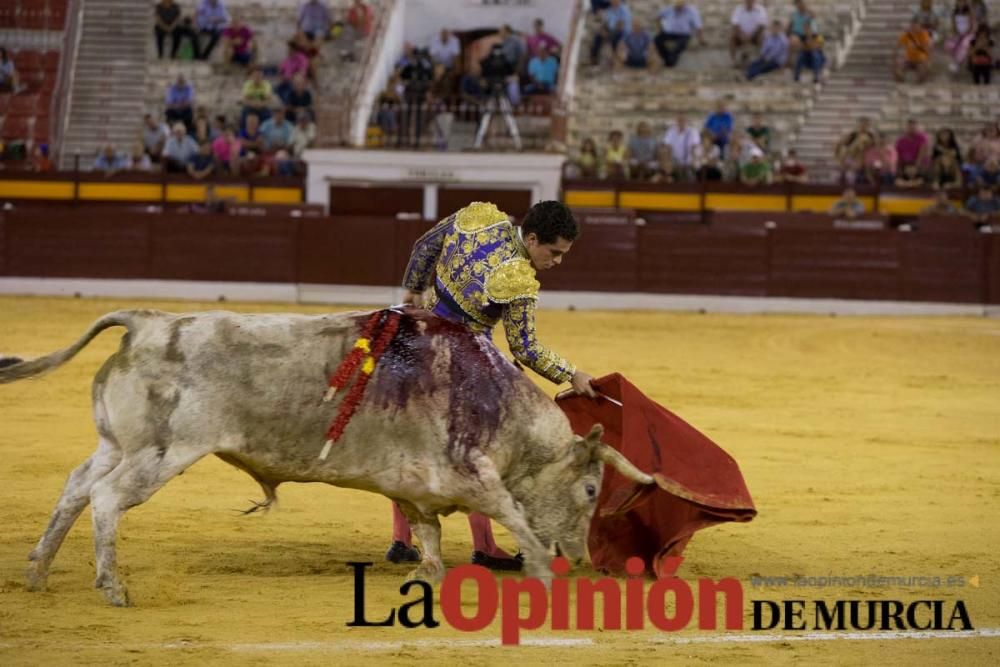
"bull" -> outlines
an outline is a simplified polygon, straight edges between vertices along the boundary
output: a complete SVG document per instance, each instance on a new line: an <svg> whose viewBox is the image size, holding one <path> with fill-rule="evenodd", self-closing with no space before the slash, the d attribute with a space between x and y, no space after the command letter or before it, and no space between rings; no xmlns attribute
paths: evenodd
<svg viewBox="0 0 1000 667"><path fill-rule="evenodd" d="M40 375L63 365L106 328L126 327L119 349L99 368L92 385L93 414L99 439L96 451L70 474L44 533L29 556L29 589L44 590L50 565L70 528L89 503L92 507L97 586L112 605L127 606L130 598L116 562L117 527L123 512L148 500L163 485L209 453L248 473L263 488L266 508L275 500L277 486L284 482L320 482L382 494L398 503L424 547L421 562L409 576L433 582L443 578L439 517L455 511L484 513L506 527L521 544L527 575L549 580L547 557L554 549L578 562L584 555L587 529L596 505L605 462L640 484L654 481L600 439L603 430L597 426L585 438L573 434L562 410L496 349L488 338L421 310L398 311L398 329L371 373L366 392L336 444L324 448L324 434L336 413L338 401L323 401L330 375L350 352L369 313L317 315L244 315L225 312L177 314L148 310L117 311L100 318L72 345L43 357L0 363L0 384Z"/></svg>

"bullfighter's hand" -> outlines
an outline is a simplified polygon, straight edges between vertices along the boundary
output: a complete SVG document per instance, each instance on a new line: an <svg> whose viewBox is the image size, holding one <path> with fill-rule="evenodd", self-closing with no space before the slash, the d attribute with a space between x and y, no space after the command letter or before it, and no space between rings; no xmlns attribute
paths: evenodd
<svg viewBox="0 0 1000 667"><path fill-rule="evenodd" d="M591 384L593 377L584 372L577 370L574 374L571 380L571 384L576 394L587 396L591 398L597 398L597 394Z"/></svg>

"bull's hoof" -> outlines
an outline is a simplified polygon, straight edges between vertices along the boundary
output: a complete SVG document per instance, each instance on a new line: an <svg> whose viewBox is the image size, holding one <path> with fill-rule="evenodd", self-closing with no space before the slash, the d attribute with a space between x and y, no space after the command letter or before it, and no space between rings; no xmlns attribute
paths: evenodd
<svg viewBox="0 0 1000 667"><path fill-rule="evenodd" d="M38 592L47 591L47 579L48 573L46 569L37 562L32 561L29 565L26 572L27 586L27 591Z"/></svg>
<svg viewBox="0 0 1000 667"><path fill-rule="evenodd" d="M518 554L514 557L509 558L492 556L481 551L474 551L471 562L475 565L479 565L495 571L521 571L524 564L524 559L522 555Z"/></svg>
<svg viewBox="0 0 1000 667"><path fill-rule="evenodd" d="M432 565L424 563L409 573L407 577L407 581L421 580L431 584L439 583L444 577L445 570L443 565Z"/></svg>
<svg viewBox="0 0 1000 667"><path fill-rule="evenodd" d="M113 582L113 583L100 586L101 590L108 602L114 606L121 607L127 607L131 606L131 601L126 586L120 582Z"/></svg>
<svg viewBox="0 0 1000 667"><path fill-rule="evenodd" d="M393 542L391 546L386 553L385 558L388 561L397 564L405 562L419 562L421 558L420 553L416 548L407 545L398 540Z"/></svg>

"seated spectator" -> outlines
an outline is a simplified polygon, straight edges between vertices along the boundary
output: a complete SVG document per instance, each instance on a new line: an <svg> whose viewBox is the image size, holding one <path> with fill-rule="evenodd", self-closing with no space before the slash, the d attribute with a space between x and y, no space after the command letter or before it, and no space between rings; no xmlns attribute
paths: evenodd
<svg viewBox="0 0 1000 667"><path fill-rule="evenodd" d="M863 158L865 182L873 185L877 184L890 185L894 183L898 167L898 156L896 148L886 140L884 135L880 134L876 139L875 143L866 150Z"/></svg>
<svg viewBox="0 0 1000 667"><path fill-rule="evenodd" d="M185 22L182 18L181 8L172 0L159 0L154 9L154 32L156 40L158 57L163 58L165 37L171 35L171 58L175 59L182 41L187 37L191 42L196 59L199 54L198 38L189 21Z"/></svg>
<svg viewBox="0 0 1000 667"><path fill-rule="evenodd" d="M648 55L652 41L648 33L638 20L633 20L631 29L621 41L622 47L622 62L627 67L639 69L645 69L648 65Z"/></svg>
<svg viewBox="0 0 1000 667"><path fill-rule="evenodd" d="M931 171L931 187L935 189L951 189L963 187L963 180L960 165L951 153L946 152L941 154L938 158L934 160Z"/></svg>
<svg viewBox="0 0 1000 667"><path fill-rule="evenodd" d="M322 41L317 42L309 38L304 31L298 30L289 42L289 44L292 48L306 57L310 64L310 71L315 74L315 63L321 59L321 49Z"/></svg>
<svg viewBox="0 0 1000 667"><path fill-rule="evenodd" d="M129 159L125 156L117 152L113 144L106 144L100 152L94 162L92 170L104 172L104 175L109 177L121 171L128 169L130 165Z"/></svg>
<svg viewBox="0 0 1000 667"><path fill-rule="evenodd" d="M250 113L246 116L244 128L238 133L242 154L245 155L251 153L259 155L265 152L265 137L261 131L260 120L258 116L254 113Z"/></svg>
<svg viewBox="0 0 1000 667"><path fill-rule="evenodd" d="M612 130L608 136L608 142L605 150L604 161L606 177L617 180L628 178L627 163L626 158L627 148L624 142L623 133L618 130Z"/></svg>
<svg viewBox="0 0 1000 667"><path fill-rule="evenodd" d="M191 133L196 142L200 143L213 140L217 136L215 128L207 110L204 106L199 106L196 110L194 120L194 125Z"/></svg>
<svg viewBox="0 0 1000 667"><path fill-rule="evenodd" d="M788 59L789 47L788 39L784 32L780 21L774 21L767 37L765 38L758 58L750 63L746 75L748 80L752 80L757 77L767 73L784 67Z"/></svg>
<svg viewBox="0 0 1000 667"><path fill-rule="evenodd" d="M295 76L300 74L307 77L311 75L311 68L309 58L291 42L289 42L287 56L282 62L279 68L279 72L281 80L274 92L275 92L283 101L292 87L292 82Z"/></svg>
<svg viewBox="0 0 1000 667"><path fill-rule="evenodd" d="M576 161L579 171L579 177L589 179L599 178L600 160L597 147L595 142L592 138L588 137L582 143L578 157Z"/></svg>
<svg viewBox="0 0 1000 667"><path fill-rule="evenodd" d="M154 163L159 163L165 143L170 135L169 127L164 123L159 122L149 113L144 116L144 124L142 132L142 144L146 153Z"/></svg>
<svg viewBox="0 0 1000 667"><path fill-rule="evenodd" d="M678 180L689 180L696 168L696 160L701 142L701 137L697 129L688 125L686 114L679 114L674 124L664 134L663 143L671 148ZM717 145L717 139L713 133L713 140Z"/></svg>
<svg viewBox="0 0 1000 667"><path fill-rule="evenodd" d="M629 138L626 155L630 177L640 180L646 180L656 173L658 166L657 149L658 143L648 122L642 121L637 125L636 134Z"/></svg>
<svg viewBox="0 0 1000 667"><path fill-rule="evenodd" d="M870 119L863 117L858 119L858 127L840 139L835 148L835 157L840 167L842 179L849 183L853 183L863 166L864 156L869 147L875 143L875 135L872 130Z"/></svg>
<svg viewBox="0 0 1000 667"><path fill-rule="evenodd" d="M257 49L253 30L241 20L240 16L234 16L230 25L223 31L224 61L244 66L251 66L255 62Z"/></svg>
<svg viewBox="0 0 1000 667"><path fill-rule="evenodd" d="M520 35L515 32L510 26L505 24L501 28L499 32L500 44L505 58L515 72L519 72L523 69L526 50L524 43Z"/></svg>
<svg viewBox="0 0 1000 667"><path fill-rule="evenodd" d="M939 190L935 194L934 202L920 210L919 216L952 216L957 215L961 212L950 200L947 191L943 190Z"/></svg>
<svg viewBox="0 0 1000 667"><path fill-rule="evenodd" d="M310 119L314 118L313 107L313 99L310 91L307 86L305 76L299 75L293 78L292 87L283 101L290 112L297 117L300 111L304 111L309 115Z"/></svg>
<svg viewBox="0 0 1000 667"><path fill-rule="evenodd" d="M316 128L309 114L304 111L300 111L296 117L296 122L291 139L291 153L294 158L300 159L307 148L311 147L316 137Z"/></svg>
<svg viewBox="0 0 1000 667"><path fill-rule="evenodd" d="M912 22L919 24L930 36L933 43L939 42L941 26L940 25L940 18L933 6L933 0L920 0L920 4L912 16Z"/></svg>
<svg viewBox="0 0 1000 667"><path fill-rule="evenodd" d="M443 65L448 70L452 69L455 65L461 53L461 45L457 36L447 29L442 29L437 37L434 38L428 48L429 55L434 63Z"/></svg>
<svg viewBox="0 0 1000 667"><path fill-rule="evenodd" d="M559 70L559 63L553 55L548 53L545 46L541 46L536 55L531 58L528 65L528 75L529 81L525 87L525 93L530 94L548 94L553 92L557 85Z"/></svg>
<svg viewBox="0 0 1000 667"><path fill-rule="evenodd" d="M136 141L133 145L132 155L129 159L129 170L141 172L151 172L153 169L153 162L150 156L146 151L142 141Z"/></svg>
<svg viewBox="0 0 1000 667"><path fill-rule="evenodd" d="M896 178L894 184L897 188L910 189L922 188L926 185L924 177L921 174L916 164L911 163L902 166L899 174Z"/></svg>
<svg viewBox="0 0 1000 667"><path fill-rule="evenodd" d="M796 149L789 149L786 157L781 163L776 179L778 183L808 183L808 175L806 167L798 160Z"/></svg>
<svg viewBox="0 0 1000 667"><path fill-rule="evenodd" d="M362 0L354 0L346 15L346 22L352 28L356 35L364 37L370 35L373 27L373 9Z"/></svg>
<svg viewBox="0 0 1000 667"><path fill-rule="evenodd" d="M270 82L264 79L262 71L256 67L251 70L250 75L244 84L242 91L242 98L243 108L241 114L241 127L245 126L247 116L252 113L258 116L258 120L265 120L270 117L270 105L272 101L273 93ZM304 79L301 74L296 76Z"/></svg>
<svg viewBox="0 0 1000 667"><path fill-rule="evenodd" d="M11 92L16 93L19 89L19 76L14 63L13 59L9 57L8 50L4 47L0 47L0 91Z"/></svg>
<svg viewBox="0 0 1000 667"><path fill-rule="evenodd" d="M739 180L741 184L754 187L762 185L769 185L772 181L772 168L763 151L758 146L753 146L749 151L749 161L741 167Z"/></svg>
<svg viewBox="0 0 1000 667"><path fill-rule="evenodd" d="M935 135L935 140L931 154L931 161L936 160L942 153L950 153L955 158L957 162L962 163L962 155L961 150L956 139L954 131L949 128L940 128Z"/></svg>
<svg viewBox="0 0 1000 667"><path fill-rule="evenodd" d="M701 141L698 147L694 163L697 179L701 181L721 181L723 177L722 153L715 141L714 135L708 130L702 130L701 135Z"/></svg>
<svg viewBox="0 0 1000 667"><path fill-rule="evenodd" d="M990 158L984 164L983 168L978 171L975 180L975 185L986 186L997 188L1000 184L1000 161L996 158Z"/></svg>
<svg viewBox="0 0 1000 667"><path fill-rule="evenodd" d="M35 144L32 149L29 160L29 170L36 173L46 173L52 171L53 167L52 163L49 157L49 148L47 144Z"/></svg>
<svg viewBox="0 0 1000 667"><path fill-rule="evenodd" d="M822 51L824 42L822 35L815 34L807 37L798 53L795 64L794 75L794 81L798 83L803 69L810 69L813 73L813 80L814 84L818 84L821 80L822 74L826 61L824 52Z"/></svg>
<svg viewBox="0 0 1000 667"><path fill-rule="evenodd" d="M195 16L195 27L200 34L208 37L208 43L200 53L200 59L208 60L230 22L230 17L223 4L222 0L200 0Z"/></svg>
<svg viewBox="0 0 1000 667"><path fill-rule="evenodd" d="M815 15L807 6L805 0L795 0L795 8L791 15L788 26L788 34L791 48L796 51L802 48L808 39L818 33L818 27Z"/></svg>
<svg viewBox="0 0 1000 667"><path fill-rule="evenodd" d="M944 44L944 48L950 59L949 70L955 74L966 63L967 55L976 34L977 23L972 3L968 0L957 0L951 18L951 25L954 33Z"/></svg>
<svg viewBox="0 0 1000 667"><path fill-rule="evenodd" d="M234 129L227 126L223 134L212 142L212 150L215 161L215 170L219 173L226 173L234 175L240 175L240 156L242 147Z"/></svg>
<svg viewBox="0 0 1000 667"><path fill-rule="evenodd" d="M1000 130L995 122L987 122L978 138L973 141L968 152L967 161L962 167L969 181L976 182L987 161L994 159L1000 159Z"/></svg>
<svg viewBox="0 0 1000 667"><path fill-rule="evenodd" d="M197 180L204 180L213 174L215 170L215 159L212 152L212 145L208 142L203 142L198 145L198 150L189 159L186 165L186 170L189 176Z"/></svg>
<svg viewBox="0 0 1000 667"><path fill-rule="evenodd" d="M995 224L1000 222L1000 199L995 196L992 188L981 185L976 193L965 202L963 214L970 218L978 226Z"/></svg>
<svg viewBox="0 0 1000 667"><path fill-rule="evenodd" d="M652 175L650 182L657 183L664 183L669 184L675 182L676 178L676 169L673 160L673 154L671 148L661 143L656 146L656 156L655 171ZM713 148L718 148L713 145Z"/></svg>
<svg viewBox="0 0 1000 667"><path fill-rule="evenodd" d="M920 172L926 171L930 165L931 148L929 138L921 129L918 120L910 118L907 122L906 132L896 141L896 148L900 169L909 164L915 164Z"/></svg>
<svg viewBox="0 0 1000 667"><path fill-rule="evenodd" d="M329 35L332 24L330 12L325 0L308 0L300 5L297 27L311 40L321 42Z"/></svg>
<svg viewBox="0 0 1000 667"><path fill-rule="evenodd" d="M989 27L981 24L977 29L975 36L971 45L968 60L969 68L975 85L989 85L991 81L992 70L994 66L994 55L993 51L994 43L991 37Z"/></svg>
<svg viewBox="0 0 1000 667"><path fill-rule="evenodd" d="M765 124L760 113L754 113L752 116L752 122L746 129L746 133L757 146L767 154L770 150L772 132L770 127Z"/></svg>
<svg viewBox="0 0 1000 667"><path fill-rule="evenodd" d="M847 188L843 193L841 198L834 203L830 210L830 215L840 217L845 217L849 219L854 219L864 214L865 210L864 204L857 199L855 190L852 188Z"/></svg>
<svg viewBox="0 0 1000 667"><path fill-rule="evenodd" d="M731 114L727 109L725 100L718 100L716 106L716 111L708 116L704 125L705 129L712 133L716 145L718 145L723 156L725 155L726 149L730 134L732 133L734 120Z"/></svg>
<svg viewBox="0 0 1000 667"><path fill-rule="evenodd" d="M187 132L183 124L177 123L172 126L171 133L164 146L161 163L167 173L182 173L186 172L186 166L192 155L198 151L198 145Z"/></svg>
<svg viewBox="0 0 1000 667"><path fill-rule="evenodd" d="M909 70L916 71L918 84L925 82L930 72L931 49L932 45L930 35L917 22L912 22L908 30L902 33L899 38L893 54L893 75L898 82L903 82L905 78L905 72Z"/></svg>
<svg viewBox="0 0 1000 667"><path fill-rule="evenodd" d="M562 45L557 39L544 30L544 21L540 17L534 20L532 34L525 38L526 46L529 58L540 55L542 48L558 60L560 58Z"/></svg>
<svg viewBox="0 0 1000 667"><path fill-rule="evenodd" d="M264 150L269 153L273 153L279 150L290 148L292 134L294 130L294 125L287 119L285 110L282 106L275 110L273 115L261 125L260 131L264 139Z"/></svg>
<svg viewBox="0 0 1000 667"><path fill-rule="evenodd" d="M610 43L613 53L617 50L619 44L626 32L632 24L632 16L629 7L620 0L610 0L610 5L600 13L601 26L595 33L590 52L590 65L595 66L600 64L601 50L606 43Z"/></svg>
<svg viewBox="0 0 1000 667"><path fill-rule="evenodd" d="M165 117L167 122L172 125L177 122L181 122L188 130L193 126L193 119L194 88L185 79L184 75L180 73L174 83L168 88L165 100L166 106Z"/></svg>
<svg viewBox="0 0 1000 667"><path fill-rule="evenodd" d="M673 6L661 10L658 15L660 30L653 41L665 67L671 68L676 66L680 57L687 47L693 34L697 35L700 44L705 45L700 14L695 6L686 4L686 0L674 0Z"/></svg>
<svg viewBox="0 0 1000 667"><path fill-rule="evenodd" d="M758 47L762 45L766 28L768 24L768 14L766 9L754 0L745 0L733 10L730 21L732 28L729 47L730 55L733 65L737 67L742 66L737 57L742 48L752 45Z"/></svg>

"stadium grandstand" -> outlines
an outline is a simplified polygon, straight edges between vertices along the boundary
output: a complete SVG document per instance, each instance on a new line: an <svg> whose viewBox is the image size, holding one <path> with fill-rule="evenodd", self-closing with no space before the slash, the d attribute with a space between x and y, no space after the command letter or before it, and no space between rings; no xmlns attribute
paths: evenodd
<svg viewBox="0 0 1000 667"><path fill-rule="evenodd" d="M600 0L0 0L0 201L0 279L6 291L41 289L39 279L197 281L272 285L281 298L345 299L386 294L398 283L408 247L433 221L474 200L492 200L517 219L537 199L561 198L578 212L585 231L571 268L554 280L556 289L608 292L823 298L972 304L980 307L1000 302L1000 247L988 233L1000 228L1000 46L1000 1L988 0ZM371 256L371 240L390 241L389 256ZM224 256L235 235L245 256ZM610 252L626 270L601 268ZM183 258L159 256L165 248L186 249ZM344 286L344 293L301 286Z"/></svg>

